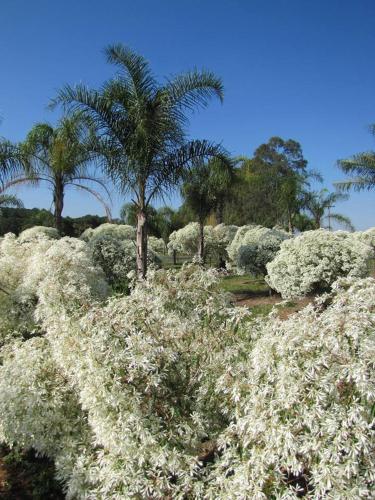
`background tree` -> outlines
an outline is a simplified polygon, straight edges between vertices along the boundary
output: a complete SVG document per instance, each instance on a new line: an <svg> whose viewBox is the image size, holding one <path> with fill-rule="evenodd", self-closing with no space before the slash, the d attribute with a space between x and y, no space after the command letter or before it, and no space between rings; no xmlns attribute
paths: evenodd
<svg viewBox="0 0 375 500"><path fill-rule="evenodd" d="M306 211L310 214L314 223L314 229L318 229L323 227L325 221L328 219L328 228L331 229L331 220L335 221L350 230L354 232L354 227L351 222L350 218L338 213L332 213L331 210L337 202L346 200L348 199L348 195L341 193L335 193L337 192L330 193L327 189L323 189L319 192L312 192L306 193L305 204Z"/></svg>
<svg viewBox="0 0 375 500"><path fill-rule="evenodd" d="M204 223L209 214L218 207L219 203L222 201L223 193L228 190L233 180L233 164L227 159L214 158L207 162L202 162L197 164L186 173L184 183L181 190L185 203L195 215L199 226L199 233L198 256L202 263L204 261Z"/></svg>
<svg viewBox="0 0 375 500"><path fill-rule="evenodd" d="M263 144L256 149L253 158L242 158L235 172L235 180L229 193L229 198L225 201L224 216L224 222L228 224L245 225L251 223L271 227L278 225L285 227L288 231L293 231L295 224L301 221L300 215L303 209L304 194L309 185L312 178L321 180L319 175L307 169L307 162L304 158L300 144L293 140L284 140L278 137L272 137L267 143Z"/></svg>
<svg viewBox="0 0 375 500"><path fill-rule="evenodd" d="M19 184L30 183L36 185L40 183L46 183L51 189L53 194L54 220L56 229L62 233L62 216L65 192L68 187L72 186L93 195L105 209L108 217L110 218L110 211L101 194L87 185L93 183L98 185L109 194L105 184L99 179L89 173L88 168L92 161L92 154L89 147L90 139L92 132L83 117L77 114L69 117L63 117L55 128L46 123L41 123L34 126L27 136L26 140L21 148L21 153L25 163L29 166L29 170L9 181L5 187L9 187Z"/></svg>
<svg viewBox="0 0 375 500"><path fill-rule="evenodd" d="M357 154L351 158L338 161L338 165L344 173L351 177L347 180L335 183L338 189L343 190L348 190L353 189L357 191L375 189L375 151L370 151ZM370 127L371 134L375 137L375 124Z"/></svg>
<svg viewBox="0 0 375 500"><path fill-rule="evenodd" d="M200 106L205 107L213 96L223 100L223 86L221 80L208 71L192 71L169 80L163 85L159 84L152 74L148 62L141 56L120 44L106 48L107 61L117 66L119 70L118 75L105 83L99 91L89 89L82 85L74 87L67 86L60 91L53 104L61 103L70 110L80 110L96 124L98 137L95 150L102 160L103 167L122 192L131 192L132 200L137 209L137 268L139 277L145 277L147 269L147 208L156 197L161 196L179 183L182 172L195 160L219 154L221 149L204 141L186 142L185 130L186 122L186 112Z"/></svg>
<svg viewBox="0 0 375 500"><path fill-rule="evenodd" d="M23 204L21 200L14 195L12 195L4 193L0 193L0 209L3 207L11 207L22 208Z"/></svg>

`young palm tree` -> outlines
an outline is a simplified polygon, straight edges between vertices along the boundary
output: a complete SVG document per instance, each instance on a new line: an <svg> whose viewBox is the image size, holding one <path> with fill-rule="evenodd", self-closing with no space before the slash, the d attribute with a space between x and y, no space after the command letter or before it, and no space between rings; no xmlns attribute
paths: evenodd
<svg viewBox="0 0 375 500"><path fill-rule="evenodd" d="M348 195L341 193L330 193L327 189L323 189L319 192L310 192L306 194L305 203L305 208L311 216L314 222L315 229L323 228L324 221L328 218L328 228L331 229L331 220L333 220L350 230L355 230L349 218L339 213L331 213L330 211L337 201L343 201L348 199Z"/></svg>
<svg viewBox="0 0 375 500"><path fill-rule="evenodd" d="M213 210L217 209L222 199L224 193L229 190L234 178L234 171L233 164L228 158L224 161L218 158L214 158L206 163L202 162L193 166L185 175L185 181L182 187L181 192L186 204L198 219L199 227L199 233L198 256L201 262L204 262L204 224L207 217Z"/></svg>
<svg viewBox="0 0 375 500"><path fill-rule="evenodd" d="M97 184L108 193L103 181L88 173L88 167L92 159L92 154L88 146L90 139L90 129L82 116L77 114L70 117L65 117L60 120L56 128L46 123L35 125L20 148L24 164L28 165L29 170L13 178L6 184L6 188L19 184L29 183L33 184L46 183L50 188L53 194L54 215L56 228L61 234L62 230L62 214L64 206L64 196L67 188L73 186L94 196L104 207L109 218L110 216L109 209L101 194L87 185L91 183Z"/></svg>
<svg viewBox="0 0 375 500"><path fill-rule="evenodd" d="M349 174L351 177L347 180L335 183L338 189L343 190L348 190L353 189L357 191L375 189L375 154L374 150L369 152L365 152L355 155L351 158L338 161L338 165L345 174ZM375 124L371 126L370 131L375 138Z"/></svg>
<svg viewBox="0 0 375 500"><path fill-rule="evenodd" d="M97 141L93 149L101 159L104 169L112 178L122 192L130 192L137 211L137 268L139 277L145 277L147 269L147 209L154 197L161 196L178 183L182 172L194 159L220 155L220 148L205 141L196 141L186 142L185 129L187 122L186 111L190 111L199 106L205 107L211 97L215 96L222 100L223 96L223 88L221 80L208 71L192 71L166 81L163 85L159 84L152 74L149 64L143 57L120 44L106 48L107 61L119 67L118 75L104 84L100 90L91 90L82 85L74 87L67 86L60 91L52 106L60 103L70 111L79 110L92 120L97 129Z"/></svg>

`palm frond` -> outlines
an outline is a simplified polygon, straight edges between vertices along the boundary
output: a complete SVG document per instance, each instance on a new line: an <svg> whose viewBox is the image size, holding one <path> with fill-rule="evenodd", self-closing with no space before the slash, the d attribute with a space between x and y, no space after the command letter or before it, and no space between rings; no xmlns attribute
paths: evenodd
<svg viewBox="0 0 375 500"><path fill-rule="evenodd" d="M0 194L0 207L8 207L23 208L24 206L22 201L14 195L6 194Z"/></svg>
<svg viewBox="0 0 375 500"><path fill-rule="evenodd" d="M100 193L92 189L87 186L77 183L73 182L68 182L67 185L71 185L77 188L85 191L89 193L97 199L104 208L106 213L107 218L109 221L113 219L112 218L111 211L109 206L103 199Z"/></svg>
<svg viewBox="0 0 375 500"><path fill-rule="evenodd" d="M13 144L9 141L5 140L0 140L0 187L4 186L8 181L23 172L25 167L25 159L23 155L19 145Z"/></svg>
<svg viewBox="0 0 375 500"><path fill-rule="evenodd" d="M156 82L152 74L148 63L145 58L135 52L128 47L126 47L121 44L116 44L114 45L109 45L105 50L108 62L114 64L120 68L123 74L121 76L129 79L133 87L134 92L139 98L143 98L145 95L150 96L156 91Z"/></svg>
<svg viewBox="0 0 375 500"><path fill-rule="evenodd" d="M335 213L331 213L329 216L330 219L334 220L344 227L350 231L355 231L355 228L353 224L352 223L350 218L341 214Z"/></svg>
<svg viewBox="0 0 375 500"><path fill-rule="evenodd" d="M217 97L222 103L224 96L224 89L222 80L213 73L205 70L201 71L196 70L177 76L167 84L161 91L167 95L172 105L192 110L198 106L202 107L206 107L212 97Z"/></svg>

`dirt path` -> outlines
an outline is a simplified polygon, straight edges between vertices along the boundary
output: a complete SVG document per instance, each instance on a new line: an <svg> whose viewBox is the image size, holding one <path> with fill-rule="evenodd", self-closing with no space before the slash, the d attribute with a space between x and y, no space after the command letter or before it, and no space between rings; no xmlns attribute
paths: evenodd
<svg viewBox="0 0 375 500"><path fill-rule="evenodd" d="M250 308L262 306L270 306L270 308L279 304L282 300L281 296L277 294L272 295L260 294L258 296L250 295L245 293L241 294L236 294L235 303L236 305ZM291 315L299 311L315 300L313 297L306 297L301 299L297 299L293 301L288 302L284 305L280 306L278 315L282 319L287 319Z"/></svg>

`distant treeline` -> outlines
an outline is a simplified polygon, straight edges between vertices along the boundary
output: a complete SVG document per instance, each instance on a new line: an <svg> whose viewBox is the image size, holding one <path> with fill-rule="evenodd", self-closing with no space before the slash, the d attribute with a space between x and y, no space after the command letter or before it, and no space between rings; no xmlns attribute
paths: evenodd
<svg viewBox="0 0 375 500"><path fill-rule="evenodd" d="M34 226L41 226L54 227L54 218L52 213L48 210L35 208L31 209L21 208L1 208L0 213L0 237L5 234L11 232L17 235L24 230ZM79 237L85 229L90 227L94 228L106 222L108 218L95 215L87 215L75 218L67 217L63 217L63 235L74 237Z"/></svg>

